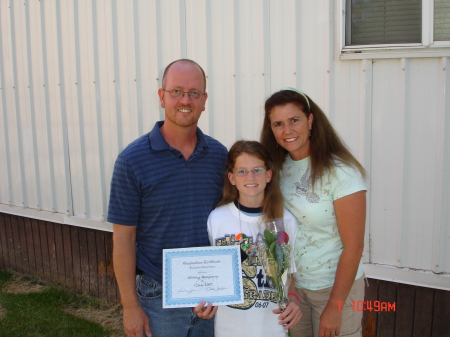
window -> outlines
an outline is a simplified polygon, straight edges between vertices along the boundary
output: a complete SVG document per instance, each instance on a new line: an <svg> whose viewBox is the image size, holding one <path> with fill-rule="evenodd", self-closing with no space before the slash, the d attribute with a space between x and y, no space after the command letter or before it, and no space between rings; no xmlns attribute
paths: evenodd
<svg viewBox="0 0 450 337"><path fill-rule="evenodd" d="M341 51L341 57L346 54L381 53L396 53L408 51L408 55L399 57L450 56L450 0L345 0L342 7L344 14L343 41ZM352 58L365 58L361 55ZM395 57L391 55L386 57Z"/></svg>
<svg viewBox="0 0 450 337"><path fill-rule="evenodd" d="M434 7L434 41L450 41L450 0L435 0Z"/></svg>

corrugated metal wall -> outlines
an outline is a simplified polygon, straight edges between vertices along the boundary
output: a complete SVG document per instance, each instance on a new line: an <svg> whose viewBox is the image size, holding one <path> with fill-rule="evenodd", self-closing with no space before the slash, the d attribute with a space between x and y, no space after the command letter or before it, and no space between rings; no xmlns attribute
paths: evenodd
<svg viewBox="0 0 450 337"><path fill-rule="evenodd" d="M37 217L96 228L110 228L105 222L111 173L116 156L129 142L150 130L154 122L163 118L163 112L158 105L157 92L164 67L173 60L186 57L193 59L203 66L207 74L209 99L200 123L201 129L229 146L237 139L258 139L262 121L264 100L274 91L286 86L294 86L306 92L323 108L344 139L370 173L368 227L365 260L374 264L420 269L436 273L450 273L450 139L449 57L366 60L339 60L342 9L334 0L97 0L29 0L17 1L0 0L0 211Z"/></svg>

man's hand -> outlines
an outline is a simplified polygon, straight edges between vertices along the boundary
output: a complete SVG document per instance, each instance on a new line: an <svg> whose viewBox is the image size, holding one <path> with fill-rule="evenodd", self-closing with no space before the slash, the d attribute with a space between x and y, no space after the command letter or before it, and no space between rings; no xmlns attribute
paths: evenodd
<svg viewBox="0 0 450 337"><path fill-rule="evenodd" d="M139 306L140 307L128 308L123 308L123 320L124 330L125 334L129 337L141 337L145 332L145 336L150 337L152 336L150 329L149 321L143 309Z"/></svg>
<svg viewBox="0 0 450 337"><path fill-rule="evenodd" d="M202 301L199 305L194 308L193 309L194 313L199 317L203 319L210 319L214 316L218 309L217 305L213 307L211 303L210 303L206 306L205 307L206 301Z"/></svg>

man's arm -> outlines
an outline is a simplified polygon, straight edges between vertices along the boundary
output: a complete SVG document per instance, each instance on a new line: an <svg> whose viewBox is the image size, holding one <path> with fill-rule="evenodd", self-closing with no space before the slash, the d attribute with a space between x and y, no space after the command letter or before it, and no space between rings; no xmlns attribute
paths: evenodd
<svg viewBox="0 0 450 337"><path fill-rule="evenodd" d="M127 226L114 224L113 243L113 262L115 274L120 293L121 301L123 308L123 320L124 330L127 336L142 336L144 330L147 337L151 336L149 321L145 313L139 304L136 291L136 226Z"/></svg>

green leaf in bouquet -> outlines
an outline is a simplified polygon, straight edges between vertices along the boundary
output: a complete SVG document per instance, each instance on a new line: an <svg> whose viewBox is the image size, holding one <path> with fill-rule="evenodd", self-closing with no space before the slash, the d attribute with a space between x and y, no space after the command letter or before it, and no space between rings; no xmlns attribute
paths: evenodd
<svg viewBox="0 0 450 337"><path fill-rule="evenodd" d="M269 250L271 255L275 260L276 256L276 251L275 253L276 247L276 243L275 241L270 245Z"/></svg>
<svg viewBox="0 0 450 337"><path fill-rule="evenodd" d="M275 247L276 253L276 258L278 265L278 269L281 273L281 270L285 269L284 268L284 252L282 247L277 245L276 244L276 249Z"/></svg>
<svg viewBox="0 0 450 337"><path fill-rule="evenodd" d="M270 247L272 244L272 243L276 241L276 236L274 234L267 230L264 231L264 236L266 241L266 245Z"/></svg>
<svg viewBox="0 0 450 337"><path fill-rule="evenodd" d="M269 276L274 284L275 285L276 285L278 280L277 275L278 271L277 269L277 265L274 260L271 261L274 263L269 263Z"/></svg>

